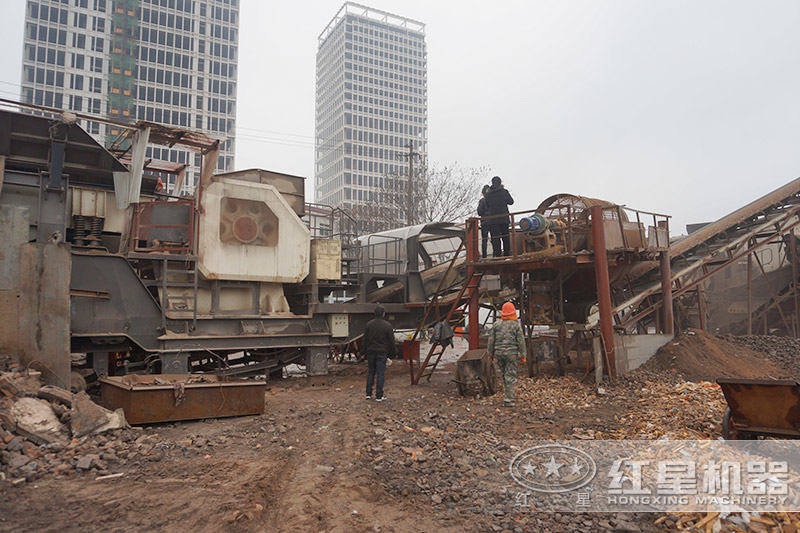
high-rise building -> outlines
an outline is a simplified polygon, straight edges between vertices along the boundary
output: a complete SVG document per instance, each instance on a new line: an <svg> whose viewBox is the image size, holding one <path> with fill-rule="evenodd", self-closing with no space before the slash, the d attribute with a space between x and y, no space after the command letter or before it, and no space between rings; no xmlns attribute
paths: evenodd
<svg viewBox="0 0 800 533"><path fill-rule="evenodd" d="M408 163L403 158L410 146L424 157L427 150L427 59L424 23L354 3L346 2L319 36L316 66L316 138L315 195L317 202L330 205L353 207L373 203L388 186L387 180L392 180L391 189L406 190Z"/></svg>
<svg viewBox="0 0 800 533"><path fill-rule="evenodd" d="M27 0L22 67L22 102L108 117L115 121L130 122L145 120L200 131L223 140L218 163L218 171L233 170L237 77L239 0ZM148 157L187 165L185 188L192 189L199 174L199 155L175 148L148 148ZM91 122L83 125L99 142L110 144L119 133L114 126Z"/></svg>

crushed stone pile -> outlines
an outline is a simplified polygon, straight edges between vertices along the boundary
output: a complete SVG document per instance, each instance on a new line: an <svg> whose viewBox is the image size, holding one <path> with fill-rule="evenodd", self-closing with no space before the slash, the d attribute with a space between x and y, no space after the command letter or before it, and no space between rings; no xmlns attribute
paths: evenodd
<svg viewBox="0 0 800 533"><path fill-rule="evenodd" d="M789 371L794 378L800 378L800 339L788 337L764 335L723 335L720 338L733 344L752 350L764 358L777 364Z"/></svg>
<svg viewBox="0 0 800 533"><path fill-rule="evenodd" d="M404 499L413 498L444 510L455 510L488 529L502 530L640 531L648 525L653 529L674 528L680 517L667 518L655 525L658 515L563 514L540 516L535 513L521 513L513 504L513 486L509 485L506 471L508 460L521 450L541 440L662 439L713 439L721 437L721 423L725 402L719 386L710 382L687 382L674 372L643 371L597 387L570 376L518 380L516 408L507 410L499 406L501 396L446 400L447 405L463 405L463 413L444 415L425 407L425 401L408 400L396 411L375 417L371 422L372 435L356 454L370 458L367 464L378 476L384 489L391 495ZM683 522L698 521L687 517Z"/></svg>
<svg viewBox="0 0 800 533"><path fill-rule="evenodd" d="M792 370L776 360L771 360L746 345L713 335L701 330L691 329L681 334L658 350L655 355L641 368L652 371L672 371L689 381L713 381L720 377L761 378L786 378L792 375Z"/></svg>

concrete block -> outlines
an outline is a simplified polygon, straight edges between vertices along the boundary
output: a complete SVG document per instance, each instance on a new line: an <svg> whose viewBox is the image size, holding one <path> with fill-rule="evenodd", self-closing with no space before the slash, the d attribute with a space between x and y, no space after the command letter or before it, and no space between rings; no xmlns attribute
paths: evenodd
<svg viewBox="0 0 800 533"><path fill-rule="evenodd" d="M18 308L20 285L20 247L28 241L29 235L28 209L11 205L0 205L0 353L6 353L16 357L20 349L21 340L19 326L19 306Z"/></svg>
<svg viewBox="0 0 800 533"><path fill-rule="evenodd" d="M64 442L66 438L66 428L61 424L47 401L25 397L15 401L11 409L11 413L14 417L17 425L16 432L21 435L38 444L47 444L55 442Z"/></svg>
<svg viewBox="0 0 800 533"><path fill-rule="evenodd" d="M632 371L639 367L652 357L658 349L670 341L675 335L659 334L633 335L615 335L615 346L617 373L621 375Z"/></svg>
<svg viewBox="0 0 800 533"><path fill-rule="evenodd" d="M20 273L19 331L21 363L41 371L44 382L69 390L71 369L70 350L70 292L71 258L68 246L45 243L24 243L20 249L21 268Z"/></svg>
<svg viewBox="0 0 800 533"><path fill-rule="evenodd" d="M306 373L311 376L328 374L328 351L327 347L310 347L306 349L305 363L306 369Z"/></svg>

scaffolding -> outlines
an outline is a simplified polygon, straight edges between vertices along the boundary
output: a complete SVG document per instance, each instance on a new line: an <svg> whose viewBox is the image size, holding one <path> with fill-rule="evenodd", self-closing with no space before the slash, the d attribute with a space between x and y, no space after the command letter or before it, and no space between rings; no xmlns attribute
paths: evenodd
<svg viewBox="0 0 800 533"><path fill-rule="evenodd" d="M139 0L113 0L112 6L111 29L111 47L109 59L108 96L108 115L110 119L126 122L133 122L135 115L135 107L137 36ZM106 144L110 143L120 134L120 130L111 127L109 131Z"/></svg>

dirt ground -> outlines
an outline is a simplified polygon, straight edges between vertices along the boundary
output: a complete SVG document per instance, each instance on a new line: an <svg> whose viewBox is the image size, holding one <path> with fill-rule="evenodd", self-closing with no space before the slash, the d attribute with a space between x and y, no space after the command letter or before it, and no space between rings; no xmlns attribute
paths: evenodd
<svg viewBox="0 0 800 533"><path fill-rule="evenodd" d="M387 370L386 402L364 400L365 363L337 364L328 377L292 378L268 383L265 415L158 425L127 431L123 437L127 451L110 471L124 476L96 481L96 474L72 470L15 486L0 482L0 531L377 531L653 531L656 515L549 514L532 512L514 506L515 486L506 469L514 454L532 440L558 438L719 438L723 399L713 384L687 385L676 373L644 371L598 389L575 378L521 378L516 408L501 408L501 397L458 396L453 380L454 362L436 371L431 382L411 387L406 366L398 361ZM109 439L107 447L120 443Z"/></svg>
<svg viewBox="0 0 800 533"><path fill-rule="evenodd" d="M343 364L327 377L294 379L270 383L264 416L201 421L145 427L137 432L166 452L155 459L141 456L114 470L126 474L120 478L96 481L93 475L73 473L60 479L51 476L17 487L0 484L0 531L131 531L154 530L205 531L432 531L490 530L503 520L481 515L480 506L471 501L434 503L426 490L411 478L401 450L387 463L394 472L387 473L378 468L392 451L377 449L390 435L401 441L403 436L430 423L432 413L453 426L450 433L459 435L490 430L498 441L518 442L520 431L569 434L575 425L585 424L604 412L562 412L553 418L541 419L538 413L497 409L499 397L458 399L450 371L437 372L431 383L411 388L406 367L401 363L388 368L386 403L364 400L364 364ZM491 473L513 491L513 482L501 470L512 458L507 444L488 465L460 467L468 497L471 483L479 486ZM435 455L419 465L435 470ZM552 531L561 530L553 517Z"/></svg>

